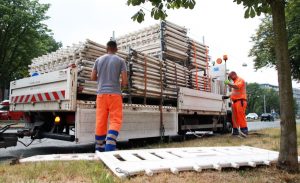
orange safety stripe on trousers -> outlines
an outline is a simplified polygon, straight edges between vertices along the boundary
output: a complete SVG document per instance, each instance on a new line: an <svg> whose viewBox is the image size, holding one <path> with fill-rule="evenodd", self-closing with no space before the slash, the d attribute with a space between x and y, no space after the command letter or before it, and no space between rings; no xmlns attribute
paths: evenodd
<svg viewBox="0 0 300 183"><path fill-rule="evenodd" d="M235 128L239 128L237 127L243 128L247 127L247 125L245 113L247 105L247 102L245 101L243 101L243 105L242 107L241 101L238 101L232 104L232 115L233 127Z"/></svg>
<svg viewBox="0 0 300 183"><path fill-rule="evenodd" d="M99 94L101 95L97 95L97 99L96 104L97 105L96 112L96 135L101 136L107 134L107 130L108 116L109 118L109 130L114 130L119 132L121 128L122 124L123 117L122 100L122 96L117 94Z"/></svg>

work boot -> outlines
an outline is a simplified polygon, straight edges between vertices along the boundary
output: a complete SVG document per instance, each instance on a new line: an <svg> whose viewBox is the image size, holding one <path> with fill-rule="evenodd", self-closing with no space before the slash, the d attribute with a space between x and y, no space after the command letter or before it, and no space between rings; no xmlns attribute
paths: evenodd
<svg viewBox="0 0 300 183"><path fill-rule="evenodd" d="M241 128L240 131L240 135L244 137L247 137L248 135L248 129L246 126L245 128Z"/></svg>
<svg viewBox="0 0 300 183"><path fill-rule="evenodd" d="M233 128L232 132L232 136L238 136L239 134L238 128Z"/></svg>

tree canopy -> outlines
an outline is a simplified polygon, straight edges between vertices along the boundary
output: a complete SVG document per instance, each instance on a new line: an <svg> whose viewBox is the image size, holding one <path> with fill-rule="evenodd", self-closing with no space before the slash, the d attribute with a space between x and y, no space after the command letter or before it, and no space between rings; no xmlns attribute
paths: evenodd
<svg viewBox="0 0 300 183"><path fill-rule="evenodd" d="M251 83L247 84L247 113L251 113L254 112L258 114L261 114L263 110L263 107L261 105L261 97L259 96L263 96L263 91L259 84L255 83Z"/></svg>
<svg viewBox="0 0 300 183"><path fill-rule="evenodd" d="M45 15L50 5L46 4L41 4L36 0L0 0L0 72L0 76L1 80L0 85L0 90L8 88L10 80L14 80L28 75L28 66L33 58L48 53L46 52L54 51L61 47L61 43L55 41L51 34L51 30L42 22L50 18ZM0 93L0 99L2 98Z"/></svg>
<svg viewBox="0 0 300 183"><path fill-rule="evenodd" d="M255 83L250 83L248 84L247 85L247 103L248 101L247 108L247 113L255 112L256 113L260 115L260 114L264 113L264 106L265 104L267 114L268 113L272 113L270 112L273 111L280 114L279 97L278 91L272 88L262 88L259 84Z"/></svg>
<svg viewBox="0 0 300 183"><path fill-rule="evenodd" d="M193 9L196 3L196 1L194 0L127 0L127 5L138 6L147 2L148 1L150 2L153 8L151 10L151 17L152 17L156 20L160 19L164 20L167 16L166 8L167 9L177 9L182 8L189 9ZM139 11L132 16L132 19L140 23L145 20L144 19L145 14L142 8Z"/></svg>
<svg viewBox="0 0 300 183"><path fill-rule="evenodd" d="M248 84L247 85L247 109L246 113L252 113L252 112L256 113L260 115L260 114L264 113L264 105L267 106L266 107L266 111L267 113L271 113L273 111L279 114L280 114L279 95L279 91L273 88L265 88L261 87L258 83L250 83ZM293 103L295 114L298 109L300 107L298 106L295 98L294 97ZM264 99L265 101L265 105L264 103Z"/></svg>
<svg viewBox="0 0 300 183"><path fill-rule="evenodd" d="M254 63L255 69L259 69L263 67L276 67L275 46L274 34L272 24L272 16L267 15L262 21L255 35L251 37L252 41L254 44L253 48L250 51L249 56L254 57ZM293 78L300 81L300 1L296 0L291 0L287 2L286 12L286 17L288 37L288 43L289 59L291 66L291 70Z"/></svg>

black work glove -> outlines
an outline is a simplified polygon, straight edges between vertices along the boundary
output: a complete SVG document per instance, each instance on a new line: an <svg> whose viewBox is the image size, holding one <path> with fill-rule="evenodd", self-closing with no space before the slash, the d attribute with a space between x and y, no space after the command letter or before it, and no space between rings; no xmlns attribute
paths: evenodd
<svg viewBox="0 0 300 183"><path fill-rule="evenodd" d="M229 96L227 96L223 95L222 98L222 100L229 99Z"/></svg>
<svg viewBox="0 0 300 183"><path fill-rule="evenodd" d="M128 87L126 86L121 88L121 92L124 94L129 94Z"/></svg>

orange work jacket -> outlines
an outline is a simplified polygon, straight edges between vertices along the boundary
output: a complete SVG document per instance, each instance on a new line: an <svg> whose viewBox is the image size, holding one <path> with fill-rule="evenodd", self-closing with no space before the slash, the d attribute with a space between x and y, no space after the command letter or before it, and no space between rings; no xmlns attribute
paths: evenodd
<svg viewBox="0 0 300 183"><path fill-rule="evenodd" d="M232 101L239 100L237 99L242 99L246 100L247 99L246 88L246 84L244 80L241 78L239 77L238 76L234 82L234 85L238 87L238 89L232 88L232 93L230 97Z"/></svg>

